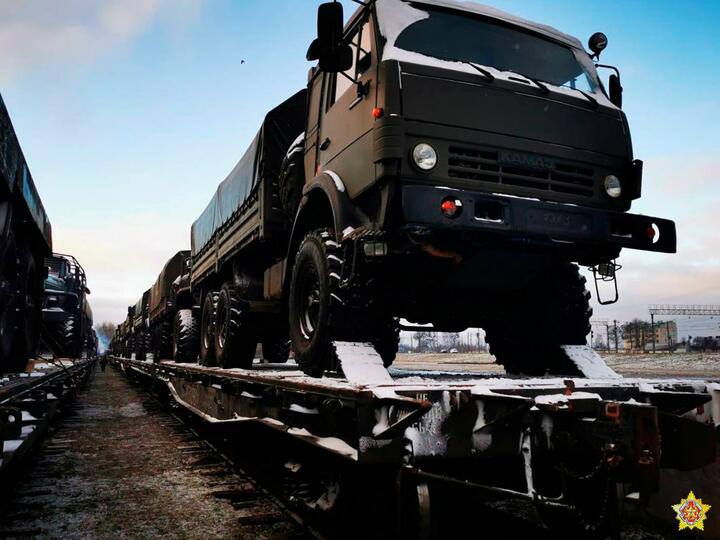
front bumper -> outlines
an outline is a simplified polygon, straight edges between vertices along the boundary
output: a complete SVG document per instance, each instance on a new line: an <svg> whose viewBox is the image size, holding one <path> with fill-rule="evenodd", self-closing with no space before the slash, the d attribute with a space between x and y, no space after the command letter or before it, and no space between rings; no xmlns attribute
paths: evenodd
<svg viewBox="0 0 720 540"><path fill-rule="evenodd" d="M410 226L460 230L486 233L492 235L574 245L579 248L607 247L611 246L665 253L676 253L676 230L674 221L652 217L504 195L433 186L405 185L402 189L402 203L405 223ZM445 216L440 209L442 201L449 198L460 200L463 209L453 218Z"/></svg>

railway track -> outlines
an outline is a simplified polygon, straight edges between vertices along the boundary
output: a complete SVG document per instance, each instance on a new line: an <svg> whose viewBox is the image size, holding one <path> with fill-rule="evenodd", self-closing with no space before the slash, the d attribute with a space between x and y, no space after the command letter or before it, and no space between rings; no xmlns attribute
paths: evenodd
<svg viewBox="0 0 720 540"><path fill-rule="evenodd" d="M288 539L318 537L302 525L302 520L266 491L228 455L152 396L135 388L117 373L109 370L104 374L97 374L88 389L73 406L67 417L39 451L31 466L24 469L14 492L6 497L0 513L0 537L74 538L79 537L259 538Z"/></svg>
<svg viewBox="0 0 720 540"><path fill-rule="evenodd" d="M60 360L49 363L40 363L35 365L32 371L24 373L0 375L0 484L10 485L18 471L22 469L23 461L43 440L46 435L57 422L63 411L75 398L78 392L87 382L94 364L93 360Z"/></svg>

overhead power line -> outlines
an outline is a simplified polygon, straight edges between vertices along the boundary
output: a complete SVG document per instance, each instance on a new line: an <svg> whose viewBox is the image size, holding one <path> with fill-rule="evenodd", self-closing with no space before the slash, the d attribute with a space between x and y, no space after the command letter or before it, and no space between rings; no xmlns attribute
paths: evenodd
<svg viewBox="0 0 720 540"><path fill-rule="evenodd" d="M651 315L678 315L701 316L720 316L720 305L649 305L649 311Z"/></svg>

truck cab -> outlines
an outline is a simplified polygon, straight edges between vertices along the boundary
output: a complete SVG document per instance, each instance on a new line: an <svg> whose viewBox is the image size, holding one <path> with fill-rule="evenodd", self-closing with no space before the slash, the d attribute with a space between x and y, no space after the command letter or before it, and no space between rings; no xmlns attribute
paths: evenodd
<svg viewBox="0 0 720 540"><path fill-rule="evenodd" d="M149 330L149 301L151 289L147 289L134 306L132 313L132 330L135 358L139 360L145 360L148 352L151 348L151 338Z"/></svg>
<svg viewBox="0 0 720 540"><path fill-rule="evenodd" d="M615 281L616 260L623 248L672 253L676 243L674 223L665 219L629 214L628 210L642 192L642 164L634 155L617 72L606 90L595 63L608 42L601 33L592 37L589 54L579 40L547 26L480 5L442 0L377 0L360 7L341 30L342 6L324 3L319 9L318 36L308 51L308 59L319 62L309 73L307 123L304 139L304 186L286 264L291 274L308 233L330 234L342 253L318 239L315 243L329 261L324 269L308 267L308 273L337 274L340 285L325 287L322 278L300 291L289 290L290 331L297 357L318 357L310 336L331 309L313 307L304 297L353 297L349 315L332 317L354 322L338 336L392 343L398 318L432 326L437 330L459 331L471 326L485 328L492 351L510 372L547 372L548 364L528 365L527 341L550 342L543 355L556 358L559 344L584 344L589 330L589 294L576 265L590 267L600 281ZM374 314L358 314L357 304L374 304ZM549 362L552 371L562 371L569 367L560 360ZM351 282L372 281L373 291ZM385 356L395 356L392 345ZM368 330L355 335L358 326Z"/></svg>
<svg viewBox="0 0 720 540"><path fill-rule="evenodd" d="M45 259L47 274L44 285L44 295L42 307L44 340L49 348L56 356L78 358L84 353L94 355L94 345L93 316L88 298L90 291L87 286L86 272L74 256L56 253Z"/></svg>

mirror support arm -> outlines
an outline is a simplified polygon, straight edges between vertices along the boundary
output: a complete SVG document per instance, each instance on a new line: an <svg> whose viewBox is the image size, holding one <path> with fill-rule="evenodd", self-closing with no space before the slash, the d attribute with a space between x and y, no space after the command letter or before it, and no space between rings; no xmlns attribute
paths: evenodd
<svg viewBox="0 0 720 540"><path fill-rule="evenodd" d="M619 79L620 77L620 73L618 68L614 66L605 64L601 64L597 63L595 64L596 68L604 68L609 69L615 72Z"/></svg>

